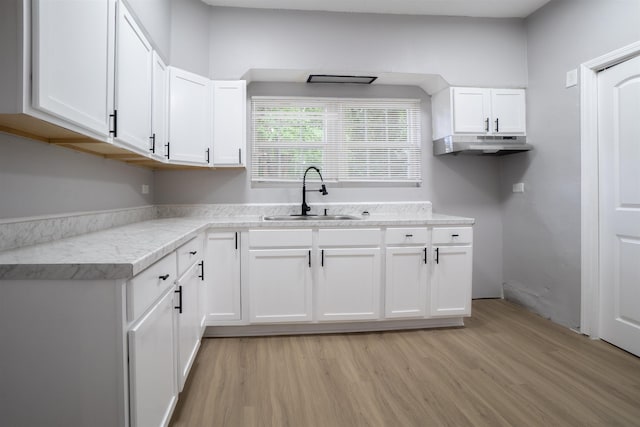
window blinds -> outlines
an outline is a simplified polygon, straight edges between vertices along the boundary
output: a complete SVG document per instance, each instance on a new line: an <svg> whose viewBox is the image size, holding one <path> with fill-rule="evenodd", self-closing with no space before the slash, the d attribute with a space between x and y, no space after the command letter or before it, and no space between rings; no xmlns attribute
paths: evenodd
<svg viewBox="0 0 640 427"><path fill-rule="evenodd" d="M283 97L252 97L252 181L300 181L306 168L313 165L320 169L325 181L342 182L421 182L420 101L411 99L370 99Z"/></svg>

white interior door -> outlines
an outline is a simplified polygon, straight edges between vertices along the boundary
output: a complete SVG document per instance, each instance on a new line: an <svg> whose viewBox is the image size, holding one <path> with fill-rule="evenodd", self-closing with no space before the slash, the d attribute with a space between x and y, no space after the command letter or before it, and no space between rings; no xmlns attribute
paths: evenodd
<svg viewBox="0 0 640 427"><path fill-rule="evenodd" d="M640 56L598 73L598 116L600 223L600 320L601 338L640 357L640 121Z"/></svg>

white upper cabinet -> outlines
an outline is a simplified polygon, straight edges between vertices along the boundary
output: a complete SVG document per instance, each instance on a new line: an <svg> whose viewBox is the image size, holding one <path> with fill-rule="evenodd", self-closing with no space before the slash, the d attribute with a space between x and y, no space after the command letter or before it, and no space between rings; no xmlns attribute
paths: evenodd
<svg viewBox="0 0 640 427"><path fill-rule="evenodd" d="M489 93L489 89L469 88L453 88L453 121L455 133L469 133L480 134L489 132L489 124L491 113L491 99Z"/></svg>
<svg viewBox="0 0 640 427"><path fill-rule="evenodd" d="M521 89L491 89L491 96L492 116L491 131L495 134L502 134L517 135L526 133L525 91Z"/></svg>
<svg viewBox="0 0 640 427"><path fill-rule="evenodd" d="M212 135L212 95L210 79L170 66L170 80L169 89L170 93L169 116L169 142L167 156L172 161L197 165L206 165L210 163Z"/></svg>
<svg viewBox="0 0 640 427"><path fill-rule="evenodd" d="M432 100L433 128L433 140L456 134L498 136L511 136L526 135L526 129L525 91L521 89L498 89L453 87L433 95Z"/></svg>
<svg viewBox="0 0 640 427"><path fill-rule="evenodd" d="M111 114L113 109L113 63L115 15L115 0L80 1L76 0L58 1L33 0L33 27L32 46L33 70L32 103L35 108L78 125L96 134L106 137L110 135Z"/></svg>
<svg viewBox="0 0 640 427"><path fill-rule="evenodd" d="M115 107L117 114L117 130L115 134L116 141L132 146L148 154L151 145L152 83L152 73L153 51L151 46L127 9L121 1L118 5L115 88L116 86Z"/></svg>
<svg viewBox="0 0 640 427"><path fill-rule="evenodd" d="M245 166L246 136L246 80L239 81L213 81L213 111L214 115L213 144L213 166Z"/></svg>
<svg viewBox="0 0 640 427"><path fill-rule="evenodd" d="M168 68L160 56L154 51L153 57L152 78L153 83L152 100L152 127L150 151L152 156L165 159L165 148L168 141L168 114L169 92L169 73Z"/></svg>

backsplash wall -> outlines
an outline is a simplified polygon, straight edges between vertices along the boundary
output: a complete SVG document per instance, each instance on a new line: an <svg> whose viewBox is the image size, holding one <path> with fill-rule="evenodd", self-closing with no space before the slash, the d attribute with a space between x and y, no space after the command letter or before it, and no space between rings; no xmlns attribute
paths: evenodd
<svg viewBox="0 0 640 427"><path fill-rule="evenodd" d="M150 205L153 201L153 187L148 195L141 194L141 184L153 185L153 172L147 169L35 141L6 134L0 132L0 204L0 219L69 213L78 212L126 208Z"/></svg>

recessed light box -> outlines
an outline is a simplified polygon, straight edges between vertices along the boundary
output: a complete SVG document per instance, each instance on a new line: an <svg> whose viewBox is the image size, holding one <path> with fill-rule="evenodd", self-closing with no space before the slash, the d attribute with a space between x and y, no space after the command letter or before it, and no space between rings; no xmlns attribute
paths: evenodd
<svg viewBox="0 0 640 427"><path fill-rule="evenodd" d="M377 79L377 77L371 76L358 76L336 75L321 75L309 75L306 83L345 83L366 84L370 84Z"/></svg>

